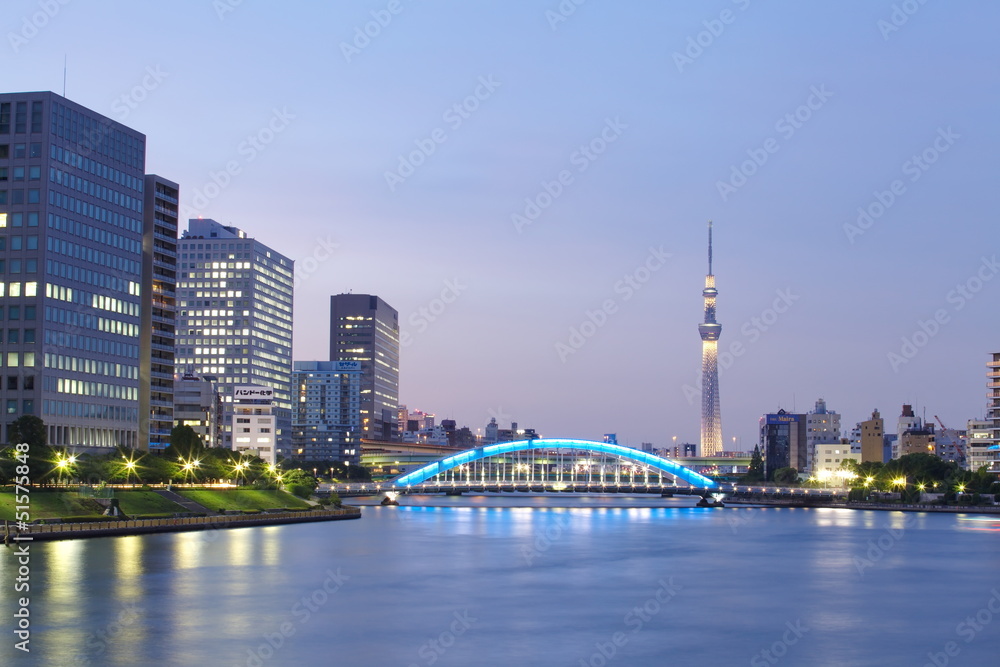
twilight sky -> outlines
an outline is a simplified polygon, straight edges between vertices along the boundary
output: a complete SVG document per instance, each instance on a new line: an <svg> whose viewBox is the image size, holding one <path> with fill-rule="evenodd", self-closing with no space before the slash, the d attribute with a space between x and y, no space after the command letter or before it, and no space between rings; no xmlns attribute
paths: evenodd
<svg viewBox="0 0 1000 667"><path fill-rule="evenodd" d="M349 291L378 294L399 311L405 344L401 351L401 402L478 428L494 416L554 436L594 438L616 431L622 444L698 441L701 291L706 270L706 220L714 220L720 350L733 352L720 375L724 442L751 449L760 415L781 408L807 411L822 396L850 427L878 407L892 432L903 402L956 428L985 412L987 353L1000 350L996 199L1000 148L998 76L1000 5L989 1L849 0L834 3L719 0L695 3L605 0L297 2L185 0L163 3L7 0L0 58L3 91L63 90L63 56L69 58L67 97L147 134L147 170L179 182L188 218L201 215L237 226L298 262L294 359L323 359L328 351L328 295Z"/></svg>

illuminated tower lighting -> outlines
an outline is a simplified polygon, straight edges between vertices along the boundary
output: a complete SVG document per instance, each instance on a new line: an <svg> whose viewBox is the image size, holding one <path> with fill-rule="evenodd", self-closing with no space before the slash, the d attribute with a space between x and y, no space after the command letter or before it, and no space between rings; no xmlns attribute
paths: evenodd
<svg viewBox="0 0 1000 667"><path fill-rule="evenodd" d="M717 291L715 287L715 279L712 269L712 221L708 222L709 237L708 250L708 271L703 292L704 302L704 323L699 325L699 331L702 341L702 383L701 456L716 456L722 451L722 438L717 359L717 346L721 331L721 325L716 322L716 303Z"/></svg>

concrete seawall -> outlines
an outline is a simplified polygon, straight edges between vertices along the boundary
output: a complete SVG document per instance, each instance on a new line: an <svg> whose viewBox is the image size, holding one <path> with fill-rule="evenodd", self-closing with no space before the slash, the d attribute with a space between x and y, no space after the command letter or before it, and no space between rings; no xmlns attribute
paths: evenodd
<svg viewBox="0 0 1000 667"><path fill-rule="evenodd" d="M132 520L116 520L76 523L30 524L28 530L16 531L11 521L10 542L27 541L28 536L33 541L54 540L157 533L223 529L228 528L356 519L361 518L361 508L351 507L341 509L252 514L237 514L200 517L186 517Z"/></svg>

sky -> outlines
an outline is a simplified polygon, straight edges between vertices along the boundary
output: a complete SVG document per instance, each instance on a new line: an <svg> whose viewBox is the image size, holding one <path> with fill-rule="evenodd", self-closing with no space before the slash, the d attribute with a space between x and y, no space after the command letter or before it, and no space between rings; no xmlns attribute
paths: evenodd
<svg viewBox="0 0 1000 667"><path fill-rule="evenodd" d="M702 304L708 220L714 221L723 434L726 447L747 450L756 442L759 416L780 408L805 412L821 397L849 428L879 408L891 432L904 402L954 428L985 414L987 354L1000 350L996 202L1000 4L983 0L952 3L878 0L808 3L719 0L694 3L609 0L257 2L234 0L121 1L7 0L1 25L0 90L64 90L67 97L147 135L147 169L181 184L182 216L211 218L239 228L296 261L294 359L324 359L328 353L329 295L349 292L377 294L400 312L400 401L480 429L493 417L555 437L599 438L615 432L621 444L698 442Z"/></svg>

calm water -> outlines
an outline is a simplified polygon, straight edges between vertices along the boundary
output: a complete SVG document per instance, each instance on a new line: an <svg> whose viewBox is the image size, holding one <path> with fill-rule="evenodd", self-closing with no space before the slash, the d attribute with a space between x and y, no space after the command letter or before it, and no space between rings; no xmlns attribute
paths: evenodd
<svg viewBox="0 0 1000 667"><path fill-rule="evenodd" d="M15 651L9 630L0 646L1 665L400 665L881 665L939 664L980 666L1000 663L1000 521L966 516L768 508L698 509L690 499L505 498L405 498L400 508L366 507L359 521L56 542L31 547L31 655ZM13 585L17 564L11 549L0 549L0 609L8 629L15 607Z"/></svg>

